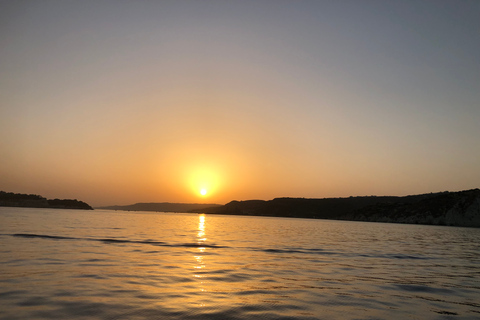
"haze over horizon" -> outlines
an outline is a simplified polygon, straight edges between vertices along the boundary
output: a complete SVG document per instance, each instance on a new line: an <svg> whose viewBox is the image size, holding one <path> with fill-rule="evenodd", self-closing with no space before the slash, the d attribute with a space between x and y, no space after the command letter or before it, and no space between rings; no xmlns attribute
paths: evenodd
<svg viewBox="0 0 480 320"><path fill-rule="evenodd" d="M403 195L480 188L480 1L131 1L0 1L0 191L39 194L48 198L77 198L93 206L124 205L142 202L224 203L235 200L299 197L315 198L375 195Z"/></svg>

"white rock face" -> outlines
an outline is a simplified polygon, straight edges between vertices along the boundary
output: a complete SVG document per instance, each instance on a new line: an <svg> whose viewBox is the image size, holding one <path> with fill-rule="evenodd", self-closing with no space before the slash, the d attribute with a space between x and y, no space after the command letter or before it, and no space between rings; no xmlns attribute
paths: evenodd
<svg viewBox="0 0 480 320"><path fill-rule="evenodd" d="M471 227L480 227L480 197L476 197L469 206L465 209L463 209L458 205L448 211L445 215L445 223L448 225L464 226Z"/></svg>
<svg viewBox="0 0 480 320"><path fill-rule="evenodd" d="M471 225L473 226L480 227L480 197L477 197L473 202L468 208L465 213L465 217L471 221Z"/></svg>
<svg viewBox="0 0 480 320"><path fill-rule="evenodd" d="M415 224L440 225L467 227L480 227L480 190L475 189L457 192L435 194L431 197L421 199L417 202L413 202L409 204L395 203L388 205L374 206L365 212L354 217L356 220Z"/></svg>

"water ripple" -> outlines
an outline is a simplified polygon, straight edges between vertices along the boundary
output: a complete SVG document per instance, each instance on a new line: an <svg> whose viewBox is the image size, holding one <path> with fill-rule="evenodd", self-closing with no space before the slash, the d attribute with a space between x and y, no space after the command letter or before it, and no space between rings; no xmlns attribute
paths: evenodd
<svg viewBox="0 0 480 320"><path fill-rule="evenodd" d="M10 235L14 237L33 238L37 238L59 240L76 240L93 241L102 242L108 244L133 243L131 244L143 244L160 246L171 247L180 247L203 248L226 248L225 246L221 246L213 244L197 243L190 243L170 244L165 242L150 240L132 240L126 239L104 238L85 238L62 236L45 235L39 234L34 234L19 233Z"/></svg>

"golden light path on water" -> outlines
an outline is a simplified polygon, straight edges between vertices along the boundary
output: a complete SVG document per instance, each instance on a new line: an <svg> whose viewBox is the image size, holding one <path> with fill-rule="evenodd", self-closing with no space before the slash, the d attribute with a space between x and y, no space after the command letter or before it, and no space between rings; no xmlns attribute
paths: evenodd
<svg viewBox="0 0 480 320"><path fill-rule="evenodd" d="M202 244L207 240L205 236L205 215L203 214L198 216L199 218L198 224L197 243ZM203 258L203 254L206 248L204 247L198 247L198 253L194 257L197 264L193 267L199 271L205 268L205 263ZM200 282L200 292L206 292L203 279L203 275L196 272L194 275L195 278L199 278ZM202 301L199 305L200 307L206 306Z"/></svg>

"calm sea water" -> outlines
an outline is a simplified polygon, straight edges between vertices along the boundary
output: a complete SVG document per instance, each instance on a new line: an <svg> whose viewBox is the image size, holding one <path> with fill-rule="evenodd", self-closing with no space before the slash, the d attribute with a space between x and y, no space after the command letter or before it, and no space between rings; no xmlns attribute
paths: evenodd
<svg viewBox="0 0 480 320"><path fill-rule="evenodd" d="M0 319L480 319L480 229L299 219L185 214L37 209L0 207Z"/></svg>

